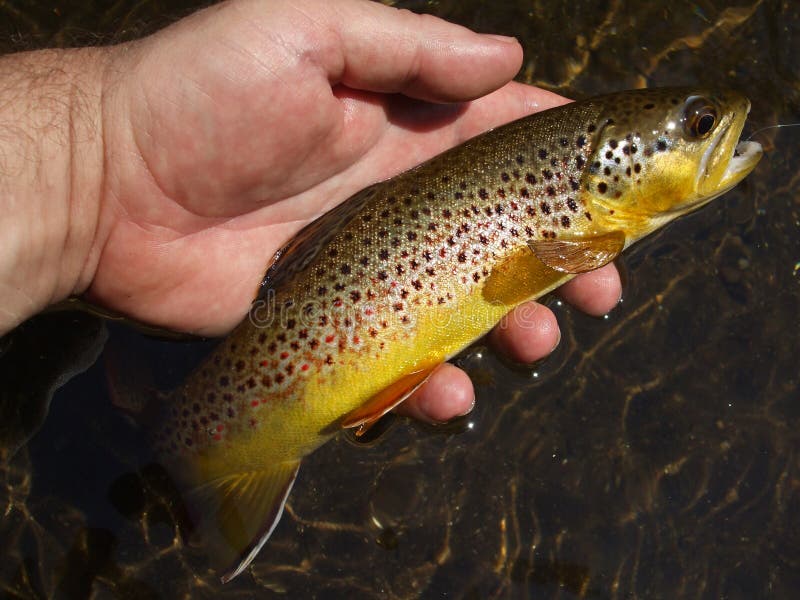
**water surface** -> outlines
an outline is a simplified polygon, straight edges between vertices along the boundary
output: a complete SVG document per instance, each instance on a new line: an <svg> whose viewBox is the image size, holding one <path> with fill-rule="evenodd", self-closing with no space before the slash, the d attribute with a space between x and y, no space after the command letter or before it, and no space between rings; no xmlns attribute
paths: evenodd
<svg viewBox="0 0 800 600"><path fill-rule="evenodd" d="M12 598L205 598L297 596L367 598L455 597L460 598L795 598L800 588L800 383L797 358L800 345L800 127L759 134L768 152L754 173L734 191L635 247L620 263L626 278L624 302L605 319L593 319L551 300L564 336L554 355L534 366L511 365L478 344L458 360L476 381L478 404L470 417L439 430L396 420L369 446L340 437L305 461L283 520L249 572L222 589L198 549L184 547L178 528L180 513L169 478L150 459L142 433L110 404L105 382L104 327L83 315L51 315L34 320L0 343L0 446L0 547L0 595ZM527 50L521 79L575 98L630 87L682 84L723 85L746 91L752 101L751 128L800 120L800 4L789 2L593 2L446 0L398 3L482 30L518 36ZM0 3L2 49L129 39L186 12L193 2L11 2ZM106 349L120 343L147 357L159 386L177 381L208 346L149 340L114 325ZM92 364L56 391L41 429L37 429L50 389Z"/></svg>

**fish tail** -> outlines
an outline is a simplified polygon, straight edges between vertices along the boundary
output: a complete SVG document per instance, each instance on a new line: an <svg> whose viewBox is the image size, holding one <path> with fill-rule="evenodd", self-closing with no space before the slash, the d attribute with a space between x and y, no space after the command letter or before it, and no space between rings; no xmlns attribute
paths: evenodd
<svg viewBox="0 0 800 600"><path fill-rule="evenodd" d="M222 582L227 583L238 575L248 566L271 535L280 519L300 466L299 459L273 464L254 470L205 479L200 477L188 483L184 495L191 514L193 514L199 536L220 573Z"/></svg>

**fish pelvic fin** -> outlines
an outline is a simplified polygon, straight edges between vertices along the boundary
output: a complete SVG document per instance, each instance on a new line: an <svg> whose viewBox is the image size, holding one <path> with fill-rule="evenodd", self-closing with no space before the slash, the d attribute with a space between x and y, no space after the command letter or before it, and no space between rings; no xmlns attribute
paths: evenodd
<svg viewBox="0 0 800 600"><path fill-rule="evenodd" d="M607 264L616 258L623 251L625 244L625 235L623 231L615 230L610 232L582 237L551 239L531 240L528 244L535 256L546 265L555 270L566 273L577 274L597 269Z"/></svg>
<svg viewBox="0 0 800 600"><path fill-rule="evenodd" d="M217 478L190 489L185 495L188 503L197 516L199 534L216 564L222 571L221 580L224 584L236 577L250 564L277 526L299 469L300 460L277 463L262 469L232 474Z"/></svg>
<svg viewBox="0 0 800 600"><path fill-rule="evenodd" d="M419 368L405 375L374 396L364 404L344 417L341 428L356 428L355 433L357 437L365 433L384 415L405 400L423 384L424 384L440 363L436 363Z"/></svg>

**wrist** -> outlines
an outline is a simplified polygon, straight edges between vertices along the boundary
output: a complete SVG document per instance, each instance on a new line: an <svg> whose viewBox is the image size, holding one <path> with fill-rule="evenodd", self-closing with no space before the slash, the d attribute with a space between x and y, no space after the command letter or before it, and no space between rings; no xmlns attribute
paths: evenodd
<svg viewBox="0 0 800 600"><path fill-rule="evenodd" d="M0 166L0 230L4 238L0 248L0 335L50 304L86 288L93 274L90 251L96 234L103 180L103 140L101 103L104 64L107 51L100 49L77 49L73 50L50 50L9 55L0 58Z"/></svg>

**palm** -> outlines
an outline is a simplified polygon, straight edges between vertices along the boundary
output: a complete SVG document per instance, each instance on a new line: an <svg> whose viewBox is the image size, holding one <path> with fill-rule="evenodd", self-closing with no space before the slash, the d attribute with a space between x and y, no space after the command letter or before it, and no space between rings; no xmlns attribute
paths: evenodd
<svg viewBox="0 0 800 600"><path fill-rule="evenodd" d="M161 36L146 40L145 53L127 87L130 97L130 121L125 127L140 161L121 161L108 178L106 209L117 221L103 252L91 292L98 298L140 319L178 329L209 333L222 333L240 320L273 253L306 223L370 183L391 176L487 128L521 115L534 100L545 106L560 102L557 96L514 83L469 105L432 105L397 96L356 90L336 82L315 60L292 61L262 39L269 18L225 21L209 42L189 34L203 13L171 30L173 60L167 63L156 50L147 54L147 46L159 46ZM329 42L316 29L293 31L298 38L312 34L320 45Z"/></svg>

